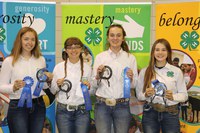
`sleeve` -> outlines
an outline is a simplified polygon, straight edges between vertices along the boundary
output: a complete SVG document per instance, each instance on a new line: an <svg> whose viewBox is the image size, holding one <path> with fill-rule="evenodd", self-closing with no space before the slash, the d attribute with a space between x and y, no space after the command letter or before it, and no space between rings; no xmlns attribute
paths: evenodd
<svg viewBox="0 0 200 133"><path fill-rule="evenodd" d="M93 83L92 76L92 70L91 66L90 66L86 64L84 65L87 65L87 75L86 76L88 77L88 81L90 84L90 88L89 93L90 95L94 95L95 93L95 88L93 88L92 81Z"/></svg>
<svg viewBox="0 0 200 133"><path fill-rule="evenodd" d="M138 73L137 64L135 56L131 55L133 56L133 58L131 62L131 68L133 72L133 80L131 84L131 88L136 88L138 80Z"/></svg>
<svg viewBox="0 0 200 133"><path fill-rule="evenodd" d="M146 69L147 68L143 69L142 69L139 74L138 78L138 82L136 88L136 95L138 99L142 101L146 100L146 98L143 92L144 81L144 77Z"/></svg>
<svg viewBox="0 0 200 133"><path fill-rule="evenodd" d="M11 57L8 57L3 61L0 74L0 92L3 93L10 94L14 93L13 90L13 85L15 85L10 82L12 74L12 61Z"/></svg>
<svg viewBox="0 0 200 133"><path fill-rule="evenodd" d="M42 62L41 60L42 64L42 68L46 68L46 62L44 57L42 56L41 55L42 59ZM44 89L48 89L49 87L48 83L46 82L45 81L43 88Z"/></svg>
<svg viewBox="0 0 200 133"><path fill-rule="evenodd" d="M182 74L181 70L178 71L177 82L176 86L177 90L177 93L173 94L174 101L179 102L184 102L188 99L188 95L185 82L183 75L183 72Z"/></svg>
<svg viewBox="0 0 200 133"><path fill-rule="evenodd" d="M95 59L95 60L92 73L91 78L92 76L91 81L91 85L92 89L96 90L98 87L96 77L97 72L97 68L101 65L101 59L99 55L97 55Z"/></svg>
<svg viewBox="0 0 200 133"><path fill-rule="evenodd" d="M58 70L56 69L58 69L56 65L53 71L53 75L54 75L51 83L51 87L49 88L51 92L51 93L55 95L59 90L59 89L57 85L58 75L57 77L58 73Z"/></svg>

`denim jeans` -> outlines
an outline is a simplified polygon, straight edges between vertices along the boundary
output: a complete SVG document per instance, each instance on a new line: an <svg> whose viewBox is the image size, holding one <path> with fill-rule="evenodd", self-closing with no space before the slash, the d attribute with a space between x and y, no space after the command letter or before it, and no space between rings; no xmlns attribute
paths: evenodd
<svg viewBox="0 0 200 133"><path fill-rule="evenodd" d="M27 108L25 102L24 107L18 107L18 101L20 100L11 100L9 104L8 112L7 116L8 120L8 125L10 132L11 133L42 133L43 126L45 119L46 109L45 104L42 97L36 99L40 99L38 100L35 99L32 103L32 108Z"/></svg>
<svg viewBox="0 0 200 133"><path fill-rule="evenodd" d="M121 103L119 103L114 106L107 106L105 103L98 100L97 99L95 106L95 120L96 128L98 133L111 133L111 129L112 125L113 122L114 132L117 133L128 133L128 130L131 119L131 115L130 110L129 103L128 101Z"/></svg>
<svg viewBox="0 0 200 133"><path fill-rule="evenodd" d="M142 125L144 133L160 133L160 129L162 132L163 133L180 133L179 113L175 114L170 113L166 112L158 112L156 111L151 107L147 109L146 110L144 106L142 121Z"/></svg>
<svg viewBox="0 0 200 133"><path fill-rule="evenodd" d="M59 104L57 106L56 117L56 121L59 133L88 133L89 129L90 115L89 111L79 109L74 111L69 111L64 107Z"/></svg>

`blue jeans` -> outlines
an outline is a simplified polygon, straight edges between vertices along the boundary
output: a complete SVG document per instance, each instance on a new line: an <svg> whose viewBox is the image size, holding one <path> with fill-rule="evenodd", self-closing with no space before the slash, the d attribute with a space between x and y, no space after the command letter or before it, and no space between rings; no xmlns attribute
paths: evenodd
<svg viewBox="0 0 200 133"><path fill-rule="evenodd" d="M59 133L88 133L89 129L90 118L90 114L89 111L84 110L80 109L73 111L68 111L65 107L61 106L58 102L56 114L56 121Z"/></svg>
<svg viewBox="0 0 200 133"><path fill-rule="evenodd" d="M98 133L111 133L111 126L113 122L114 132L117 133L128 133L129 125L129 124L131 120L131 115L130 111L129 102L127 101L128 102L119 103L114 106L107 106L105 103L98 100L97 99L95 106L95 122L96 128Z"/></svg>
<svg viewBox="0 0 200 133"><path fill-rule="evenodd" d="M160 129L162 132L163 133L180 133L179 113L175 114L170 113L166 112L158 112L156 111L151 107L146 110L144 106L142 121L142 125L144 133L160 133Z"/></svg>
<svg viewBox="0 0 200 133"><path fill-rule="evenodd" d="M46 109L45 104L42 97L36 99L34 99L32 103L32 108L27 108L25 102L24 107L18 107L18 101L20 100L11 100L9 104L8 112L7 116L8 120L8 125L10 132L11 133L42 133L42 130L45 119Z"/></svg>

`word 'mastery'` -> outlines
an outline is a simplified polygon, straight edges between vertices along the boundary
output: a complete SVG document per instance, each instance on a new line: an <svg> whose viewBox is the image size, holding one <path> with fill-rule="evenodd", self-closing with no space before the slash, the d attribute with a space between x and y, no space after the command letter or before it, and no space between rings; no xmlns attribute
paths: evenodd
<svg viewBox="0 0 200 133"><path fill-rule="evenodd" d="M85 16L67 16L65 17L66 19L65 23L68 24L102 24L106 21L109 21L110 25L112 24L114 20L114 16L94 16L92 13L91 15Z"/></svg>

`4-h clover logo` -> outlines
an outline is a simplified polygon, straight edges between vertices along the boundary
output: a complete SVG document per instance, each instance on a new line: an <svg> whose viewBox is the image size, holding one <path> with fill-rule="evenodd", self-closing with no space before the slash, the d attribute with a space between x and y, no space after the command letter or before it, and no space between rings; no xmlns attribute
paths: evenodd
<svg viewBox="0 0 200 133"><path fill-rule="evenodd" d="M167 74L168 77L174 77L174 72L172 71L168 71Z"/></svg>
<svg viewBox="0 0 200 133"><path fill-rule="evenodd" d="M192 31L191 34L187 31L185 31L181 36L182 42L181 40L180 44L184 50L185 49L186 49L188 46L190 51L194 49L196 49L199 44L198 37L199 39L199 36L197 32L196 31Z"/></svg>
<svg viewBox="0 0 200 133"><path fill-rule="evenodd" d="M85 31L86 37L85 36L85 41L89 44L93 43L94 46L99 44L102 40L101 35L102 33L100 29L99 28L95 28L94 31L91 27L89 28Z"/></svg>
<svg viewBox="0 0 200 133"><path fill-rule="evenodd" d="M0 42L3 42L6 38L5 34L4 36L5 30L0 24Z"/></svg>

